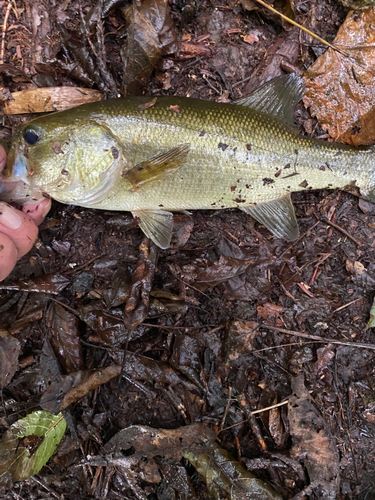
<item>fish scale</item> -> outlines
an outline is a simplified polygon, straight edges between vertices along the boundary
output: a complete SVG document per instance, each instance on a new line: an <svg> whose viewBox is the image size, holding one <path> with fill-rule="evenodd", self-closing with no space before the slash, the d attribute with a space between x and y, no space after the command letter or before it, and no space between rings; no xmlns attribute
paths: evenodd
<svg viewBox="0 0 375 500"><path fill-rule="evenodd" d="M237 207L254 217L278 237L293 240L298 237L298 226L290 196L291 192L324 188L340 188L375 202L374 148L358 148L316 140L300 135L293 126L293 108L301 97L303 88L301 79L294 74L269 82L248 97L230 104L210 102L181 97L132 97L87 104L65 111L41 117L26 124L14 138L5 175L11 181L20 181L10 194L3 194L3 199L14 201L37 200L47 195L65 203L71 203L91 208L131 211L139 220L141 229L161 248L169 247L172 233L174 211Z"/></svg>

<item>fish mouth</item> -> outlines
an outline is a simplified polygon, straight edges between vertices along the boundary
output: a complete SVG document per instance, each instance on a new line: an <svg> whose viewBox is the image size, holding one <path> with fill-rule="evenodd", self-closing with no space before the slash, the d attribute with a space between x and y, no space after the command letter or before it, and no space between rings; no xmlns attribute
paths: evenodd
<svg viewBox="0 0 375 500"><path fill-rule="evenodd" d="M13 151L9 152L7 164L2 174L2 178L3 182L17 182L21 181L29 185L30 183L28 176L27 161L26 157L22 154L15 155Z"/></svg>
<svg viewBox="0 0 375 500"><path fill-rule="evenodd" d="M9 153L7 164L4 170L0 175L0 201L13 202L22 204L29 201L31 196L31 190L27 167L27 160L25 156L21 154L16 155L12 149Z"/></svg>

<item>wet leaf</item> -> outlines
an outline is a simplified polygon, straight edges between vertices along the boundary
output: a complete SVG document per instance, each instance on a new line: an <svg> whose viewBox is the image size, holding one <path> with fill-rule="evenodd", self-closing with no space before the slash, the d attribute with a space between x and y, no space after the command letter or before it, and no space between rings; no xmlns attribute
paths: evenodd
<svg viewBox="0 0 375 500"><path fill-rule="evenodd" d="M55 295L57 295L63 290L70 284L70 280L62 275L56 274L47 274L39 277L26 280L22 280L16 283L12 284L6 284L0 283L0 289L5 290L13 290L27 292L49 293Z"/></svg>
<svg viewBox="0 0 375 500"><path fill-rule="evenodd" d="M157 248L153 243L146 239L140 244L140 255L134 272L132 278L132 284L125 307L124 325L130 330L132 330L147 318L150 295L152 287L157 259Z"/></svg>
<svg viewBox="0 0 375 500"><path fill-rule="evenodd" d="M183 274L202 289L210 287L226 281L243 273L252 265L256 262L256 259L245 260L228 257L221 255L218 261L206 268L197 268L189 272Z"/></svg>
<svg viewBox="0 0 375 500"><path fill-rule="evenodd" d="M271 19L278 24L282 25L284 29L291 29L292 25L283 19L278 15L263 7L258 3L254 0L241 0L242 7L249 11L260 10L263 15L267 18ZM295 19L294 10L294 0L265 0L265 4L266 3L271 6L279 12L293 20Z"/></svg>
<svg viewBox="0 0 375 500"><path fill-rule="evenodd" d="M359 12L351 11L340 28L334 42L336 47L347 52L350 57L346 57L337 51L329 48L309 69L305 74L306 89L304 99L305 106L309 107L312 115L317 117L320 124L335 140L357 146L375 142L375 71L375 34L373 28L375 21L375 8Z"/></svg>
<svg viewBox="0 0 375 500"><path fill-rule="evenodd" d="M169 364L149 358L148 357L135 354L128 351L126 353L126 358L124 364L124 352L116 351L111 353L113 358L119 365L124 367L124 372L136 380L146 381L148 382L152 380L159 383L164 384L182 385L188 390L196 390L196 386L185 380L177 374Z"/></svg>
<svg viewBox="0 0 375 500"><path fill-rule="evenodd" d="M66 424L64 417L60 414L55 416L45 411L37 411L15 422L3 435L0 441L0 485L10 480L17 481L26 479L32 475L37 474L54 453L65 432Z"/></svg>
<svg viewBox="0 0 375 500"><path fill-rule="evenodd" d="M343 5L354 10L362 10L367 9L375 5L375 1L373 0L339 0Z"/></svg>
<svg viewBox="0 0 375 500"><path fill-rule="evenodd" d="M220 500L224 498L231 500L251 500L255 499L262 500L281 500L281 497L271 487L247 470L238 462L234 460L228 452L215 443L212 443L209 449L202 453L196 453L186 450L183 455L195 468L205 483L211 496L215 499Z"/></svg>
<svg viewBox="0 0 375 500"><path fill-rule="evenodd" d="M55 354L65 373L75 372L84 368L84 363L83 359L81 341L78 328L79 322L77 317L59 304L52 303L49 307L46 314L46 322L47 326L50 330L51 337L50 341Z"/></svg>
<svg viewBox="0 0 375 500"><path fill-rule="evenodd" d="M272 303L267 303L262 306L257 306L258 315L265 320L270 323L277 326L283 326L283 323L280 317L281 312L283 311L283 307Z"/></svg>
<svg viewBox="0 0 375 500"><path fill-rule="evenodd" d="M259 334L259 326L257 322L251 321L245 321L233 320L228 322L226 326L224 350L225 348L224 358L232 361L236 359L241 355L250 353L253 349L253 345L256 338Z"/></svg>
<svg viewBox="0 0 375 500"><path fill-rule="evenodd" d="M199 356L199 349L200 349L198 341L194 338L184 334L176 336L173 348L173 353L170 359L171 365L183 373L195 384L203 390L206 388L202 379L202 367Z"/></svg>
<svg viewBox="0 0 375 500"><path fill-rule="evenodd" d="M55 413L62 411L67 408L71 404L80 400L92 390L101 385L106 383L113 378L121 374L122 367L117 365L99 369L83 371L64 376L58 377L47 389L43 394L40 404L42 408Z"/></svg>
<svg viewBox="0 0 375 500"><path fill-rule="evenodd" d="M49 87L45 88L29 89L12 93L12 99L6 102L4 108L5 114L15 114L40 113L58 111L71 108L85 103L98 101L103 99L103 93L96 90L76 87Z"/></svg>
<svg viewBox="0 0 375 500"><path fill-rule="evenodd" d="M292 385L293 395L289 398L288 409L288 413L290 425L290 433L293 441L292 456L302 458L309 475L310 481L309 489L311 496L314 496L314 491L320 498L336 498L338 493L339 456L337 447L326 423L315 406L304 384L304 377L301 375L292 380Z"/></svg>
<svg viewBox="0 0 375 500"><path fill-rule="evenodd" d="M375 327L375 298L374 298L372 306L370 310L370 318L366 326L366 329L373 328Z"/></svg>
<svg viewBox="0 0 375 500"><path fill-rule="evenodd" d="M18 358L20 353L21 347L19 342L16 338L9 336L0 336L0 392L10 382L14 375L17 369L18 365Z"/></svg>
<svg viewBox="0 0 375 500"><path fill-rule="evenodd" d="M104 449L106 459L111 462L124 456L126 450L132 449L131 458L141 460L145 458L150 459L157 456L171 459L180 460L183 456L194 466L206 484L211 496L218 500L225 498L232 500L280 500L281 498L272 488L247 470L230 456L228 452L215 443L216 436L212 430L202 424L193 424L182 428L169 430L165 429L156 429L145 426L132 426L117 433L107 444Z"/></svg>
<svg viewBox="0 0 375 500"><path fill-rule="evenodd" d="M162 55L170 54L177 51L177 39L173 21L170 15L170 8L167 0L146 0L139 3L134 2L126 11L126 17L128 28L128 35L127 42L122 52L122 56L124 65L124 81L125 93L129 95L140 94L140 89L144 86Z"/></svg>

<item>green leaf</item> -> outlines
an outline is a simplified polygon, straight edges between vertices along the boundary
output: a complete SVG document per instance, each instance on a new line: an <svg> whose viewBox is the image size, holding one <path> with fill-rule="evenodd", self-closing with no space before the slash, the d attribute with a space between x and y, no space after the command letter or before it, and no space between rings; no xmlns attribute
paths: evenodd
<svg viewBox="0 0 375 500"><path fill-rule="evenodd" d="M224 498L231 500L281 500L279 494L269 485L248 471L238 462L233 459L230 454L216 443L211 443L209 449L202 453L188 450L184 451L183 455L195 468L205 483L212 498L216 500Z"/></svg>
<svg viewBox="0 0 375 500"><path fill-rule="evenodd" d="M37 411L15 422L3 435L0 441L0 484L4 484L9 480L17 481L24 480L40 471L54 453L64 434L66 429L66 422L62 414L54 415L45 411Z"/></svg>
<svg viewBox="0 0 375 500"><path fill-rule="evenodd" d="M370 310L370 318L366 326L366 330L370 328L374 328L375 326L375 296L373 302L371 309Z"/></svg>

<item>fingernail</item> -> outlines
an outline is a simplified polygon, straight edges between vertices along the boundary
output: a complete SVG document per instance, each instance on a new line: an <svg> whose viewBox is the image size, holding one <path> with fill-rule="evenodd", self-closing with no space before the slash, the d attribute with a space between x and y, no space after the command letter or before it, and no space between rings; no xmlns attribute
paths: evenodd
<svg viewBox="0 0 375 500"><path fill-rule="evenodd" d="M51 199L47 199L49 200L45 200L45 204L43 207L43 201L42 204L42 216L43 218L46 217L46 216L50 210L51 209L52 201Z"/></svg>
<svg viewBox="0 0 375 500"><path fill-rule="evenodd" d="M22 225L23 219L13 208L6 204L0 203L0 224L2 224L10 229L18 229Z"/></svg>

